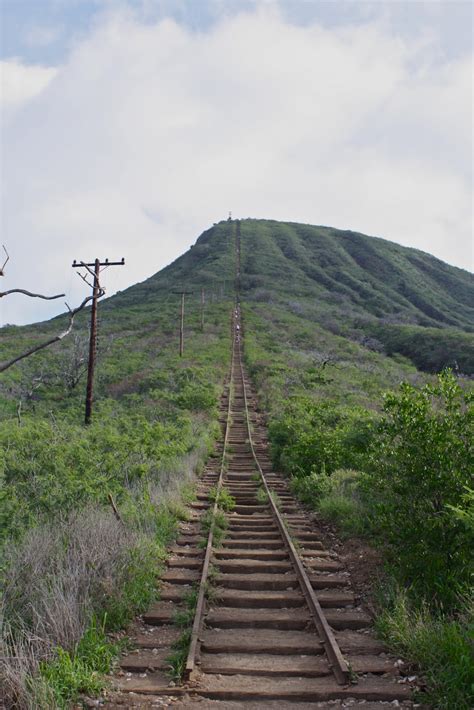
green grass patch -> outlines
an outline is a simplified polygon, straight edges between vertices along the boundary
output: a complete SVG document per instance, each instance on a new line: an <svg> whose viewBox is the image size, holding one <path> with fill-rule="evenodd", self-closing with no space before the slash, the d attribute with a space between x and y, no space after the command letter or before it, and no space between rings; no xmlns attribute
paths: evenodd
<svg viewBox="0 0 474 710"><path fill-rule="evenodd" d="M218 507L222 510L226 512L231 512L235 507L236 502L235 499L223 485L219 491L216 485L210 489L209 494L209 500L213 503L217 502Z"/></svg>
<svg viewBox="0 0 474 710"><path fill-rule="evenodd" d="M61 648L57 648L54 660L42 662L40 666L40 674L49 687L58 707L66 709L83 694L98 695L104 686L104 675L110 672L120 649L119 645L111 643L107 638L105 632L105 624L100 625L94 619L88 629L73 651L69 652Z"/></svg>
<svg viewBox="0 0 474 710"><path fill-rule="evenodd" d="M420 700L439 710L470 710L474 703L474 660L472 642L474 631L474 618L472 606L466 607L458 618L437 616L425 605L416 606L409 598L407 592L397 588L382 600L383 608L376 621L376 626L381 638L393 649L407 660L416 664L427 682L429 690Z"/></svg>
<svg viewBox="0 0 474 710"><path fill-rule="evenodd" d="M173 644L171 654L167 657L166 662L170 665L167 673L174 682L179 682L182 680L186 666L191 634L191 629L184 630L177 641Z"/></svg>
<svg viewBox="0 0 474 710"><path fill-rule="evenodd" d="M207 543L207 539L209 535L211 528L213 529L213 544L218 547L222 542L225 536L228 525L228 522L224 512L218 508L216 511L215 516L212 509L207 510L201 519L201 531L203 535L203 546L205 547Z"/></svg>

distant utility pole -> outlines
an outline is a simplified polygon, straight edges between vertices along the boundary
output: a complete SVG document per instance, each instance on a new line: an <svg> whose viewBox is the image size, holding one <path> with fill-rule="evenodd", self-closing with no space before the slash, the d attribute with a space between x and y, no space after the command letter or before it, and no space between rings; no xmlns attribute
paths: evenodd
<svg viewBox="0 0 474 710"><path fill-rule="evenodd" d="M182 291L176 291L172 292L181 295L181 301L180 324L180 330L179 353L180 357L182 357L184 352L184 319L185 299L185 295L189 295L194 292L184 290Z"/></svg>
<svg viewBox="0 0 474 710"><path fill-rule="evenodd" d="M204 288L201 288L201 317L200 322L201 330L203 333L204 329L204 316L205 296L205 292Z"/></svg>
<svg viewBox="0 0 474 710"><path fill-rule="evenodd" d="M99 297L104 294L104 290L101 288L99 279L101 267L118 266L123 266L125 263L124 257L120 262L110 262L107 258L104 263L97 259L91 263L73 261L72 268L85 268L93 277L93 282L91 285L84 275L80 275L83 280L91 286L93 290L93 294L91 310L88 372L85 409L85 424L88 425L91 419L93 395L93 384L96 354L97 332L97 305ZM93 272L91 267L94 268Z"/></svg>

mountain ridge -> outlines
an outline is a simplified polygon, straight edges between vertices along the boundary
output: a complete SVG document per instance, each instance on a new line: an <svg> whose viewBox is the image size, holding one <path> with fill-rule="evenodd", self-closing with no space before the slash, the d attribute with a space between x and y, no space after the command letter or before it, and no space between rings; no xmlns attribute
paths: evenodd
<svg viewBox="0 0 474 710"><path fill-rule="evenodd" d="M259 254L261 267L265 248L256 239L268 239L268 231L272 230L271 238L285 260L298 267L296 272L286 264L283 272L290 276L303 276L310 296L312 290L337 292L358 305L365 299L369 307L374 301L374 289L380 291L380 275L390 282L383 285L395 299L401 313L411 311L421 325L439 327L443 324L474 331L474 287L474 276L467 271L447 264L433 255L414 248L402 246L383 238L370 236L357 232L291 222L282 222L273 220L241 219L243 258L243 294L251 294L254 287L267 285L261 274L255 274L255 251ZM187 266L192 267L200 260L199 268L202 278L192 281L205 281L215 276L214 272L205 268L209 263L208 247L221 248L221 232L229 223L225 221L205 230L190 249L154 275L118 294L122 295L151 286L165 289L170 275L175 279L189 280L189 274L183 273ZM413 281L421 276L435 298L432 305ZM232 267L227 257L224 270L228 279L232 279ZM449 306L459 310L463 306L466 310L465 314L449 314ZM443 305L435 303L441 299L434 292L434 286L443 292ZM323 249L309 249L316 236ZM249 241L254 256L250 261L248 251ZM281 258L274 250L273 255L281 263ZM384 307L390 306L385 298ZM339 247L336 252L329 247ZM358 271L358 280L353 274ZM396 265L397 260L404 262ZM403 272L404 266L408 273Z"/></svg>

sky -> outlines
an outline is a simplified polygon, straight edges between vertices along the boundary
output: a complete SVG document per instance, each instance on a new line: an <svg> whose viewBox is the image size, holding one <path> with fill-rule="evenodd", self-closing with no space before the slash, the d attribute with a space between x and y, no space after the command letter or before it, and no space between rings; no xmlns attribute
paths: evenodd
<svg viewBox="0 0 474 710"><path fill-rule="evenodd" d="M358 231L426 251L457 267L473 269L472 93L473 3L454 0L377 0L0 0L1 237L10 255L0 289L22 288L47 294L66 292L66 299L48 302L17 295L0 299L0 323L22 324L46 319L80 302L89 290L71 267L72 260L126 259L126 266L104 272L107 295L147 278L184 252L206 228L229 215L304 222Z"/></svg>

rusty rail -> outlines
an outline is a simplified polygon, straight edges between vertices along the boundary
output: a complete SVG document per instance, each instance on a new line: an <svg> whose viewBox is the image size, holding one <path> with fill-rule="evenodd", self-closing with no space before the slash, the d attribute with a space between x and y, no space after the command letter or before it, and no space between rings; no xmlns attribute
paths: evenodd
<svg viewBox="0 0 474 710"><path fill-rule="evenodd" d="M246 388L241 355L241 345L239 340L238 344L240 369L242 379L245 414L249 443L256 467L260 474L274 517L287 549L303 594L305 598L312 618L317 630L321 637L331 667L338 683L342 685L348 684L351 680L351 676L349 667L343 656L334 634L325 617L302 562L291 539L282 517L276 505L255 451L250 423Z"/></svg>
<svg viewBox="0 0 474 710"><path fill-rule="evenodd" d="M215 502L212 511L213 518L211 523L201 575L194 619L185 670L183 676L185 680L190 680L196 664L196 660L198 656L199 638L202 629L205 609L206 593L206 586L213 546L213 537L215 521L219 499L219 494L222 487L222 481L225 468L225 461L231 414L232 397L234 376L234 368L236 341L235 336L235 319L234 312L232 312L232 349L229 382L228 385L228 404L222 455Z"/></svg>

